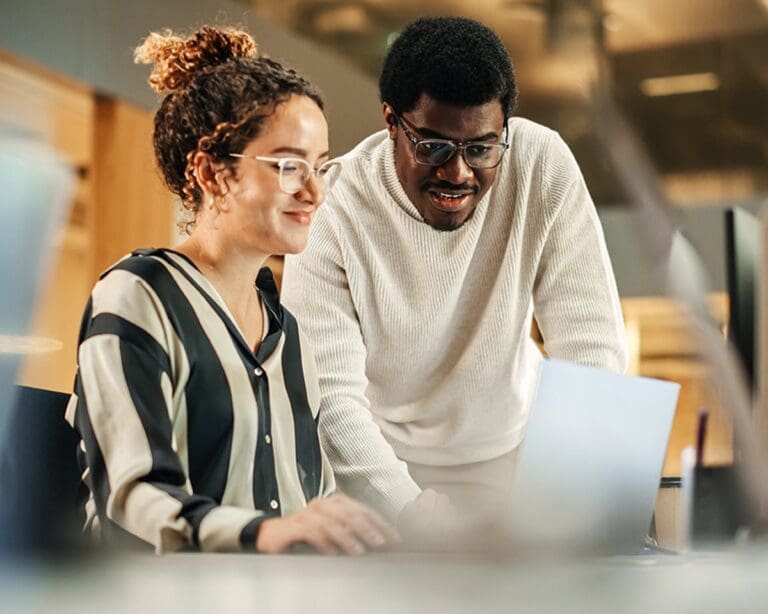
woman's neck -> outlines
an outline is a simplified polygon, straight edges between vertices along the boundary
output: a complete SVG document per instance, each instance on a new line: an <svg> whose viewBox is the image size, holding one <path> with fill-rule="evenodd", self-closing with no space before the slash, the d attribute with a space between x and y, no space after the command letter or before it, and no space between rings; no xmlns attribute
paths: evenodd
<svg viewBox="0 0 768 614"><path fill-rule="evenodd" d="M263 254L241 249L216 232L209 232L202 229L197 229L176 249L192 260L206 277L217 280L229 287L235 288L241 286L248 288L252 288L258 272L267 260L269 254Z"/></svg>
<svg viewBox="0 0 768 614"><path fill-rule="evenodd" d="M260 300L255 288L255 282L258 272L267 259L267 255L244 251L220 239L218 235L212 233L196 231L175 250L190 258L223 299L250 346L256 347L261 336L262 329Z"/></svg>

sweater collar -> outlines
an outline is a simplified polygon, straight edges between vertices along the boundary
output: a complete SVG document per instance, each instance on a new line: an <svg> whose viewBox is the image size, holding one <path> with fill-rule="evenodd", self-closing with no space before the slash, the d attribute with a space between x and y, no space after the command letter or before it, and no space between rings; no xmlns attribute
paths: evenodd
<svg viewBox="0 0 768 614"><path fill-rule="evenodd" d="M389 138L385 138L381 152L382 158L380 163L383 181L385 187L389 194L402 209L410 216L420 222L424 223L423 217L410 200L405 191L398 177L395 165L395 159L394 142Z"/></svg>

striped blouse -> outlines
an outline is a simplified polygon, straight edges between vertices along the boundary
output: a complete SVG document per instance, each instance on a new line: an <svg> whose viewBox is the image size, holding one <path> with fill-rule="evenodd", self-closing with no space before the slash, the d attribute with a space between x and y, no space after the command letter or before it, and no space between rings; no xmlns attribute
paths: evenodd
<svg viewBox="0 0 768 614"><path fill-rule="evenodd" d="M330 495L334 488L333 476L317 436L319 393L313 356L302 343L296 319L281 306L270 269L262 268L255 283L265 309L266 333L256 353L249 347L221 297L188 258L170 250L141 250L127 256L102 275L93 290L84 315L80 335L75 390L67 410L67 419L81 435L80 458L89 492L88 526L109 542L144 542L160 552L191 548L207 551L254 549L259 523L267 517L294 513L314 497Z"/></svg>

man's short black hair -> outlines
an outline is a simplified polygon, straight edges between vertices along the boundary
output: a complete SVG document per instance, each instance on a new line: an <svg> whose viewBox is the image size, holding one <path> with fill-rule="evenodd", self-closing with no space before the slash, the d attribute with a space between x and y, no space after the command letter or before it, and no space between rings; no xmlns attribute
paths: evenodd
<svg viewBox="0 0 768 614"><path fill-rule="evenodd" d="M412 110L421 96L425 94L442 103L460 107L476 106L498 99L505 117L509 117L516 105L517 89L513 67L507 51L500 39L491 29L475 20L454 17L420 18L407 26L393 43L385 59L379 83L381 101L390 104L397 114Z"/></svg>

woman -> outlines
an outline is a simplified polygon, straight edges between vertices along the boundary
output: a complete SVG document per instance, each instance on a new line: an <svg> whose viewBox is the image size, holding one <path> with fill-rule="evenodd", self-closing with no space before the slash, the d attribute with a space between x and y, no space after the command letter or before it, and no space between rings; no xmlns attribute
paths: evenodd
<svg viewBox="0 0 768 614"><path fill-rule="evenodd" d="M374 512L334 491L334 479L317 437L318 390L313 359L291 314L281 307L270 270L262 267L268 255L299 252L307 242L310 222L332 180L338 164L329 160L327 126L319 92L293 71L259 54L247 33L227 28L205 27L186 39L167 33L150 35L136 51L136 61L156 64L149 81L157 92L167 92L155 117L154 144L157 161L168 187L181 198L189 216L185 226L189 236L177 249L138 250L111 267L94 287L81 328L75 391L66 416L82 436L81 450L91 497L87 507L90 527L109 541L147 542L159 553L178 549L284 551L296 544L308 544L321 552L357 554L397 540L397 533Z"/></svg>

